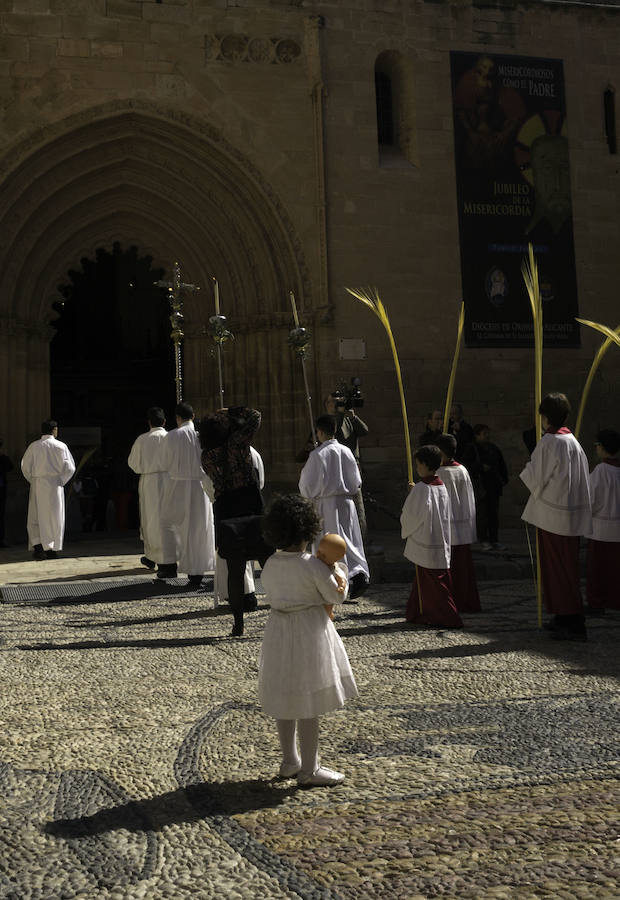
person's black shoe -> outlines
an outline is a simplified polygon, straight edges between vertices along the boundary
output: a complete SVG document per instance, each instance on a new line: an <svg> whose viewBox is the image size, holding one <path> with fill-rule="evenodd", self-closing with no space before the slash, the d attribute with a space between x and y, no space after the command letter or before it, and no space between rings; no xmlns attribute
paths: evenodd
<svg viewBox="0 0 620 900"><path fill-rule="evenodd" d="M585 642L588 640L586 631L577 631L566 628L558 628L553 630L550 636L553 640L562 641Z"/></svg>
<svg viewBox="0 0 620 900"><path fill-rule="evenodd" d="M603 606L599 608L588 605L584 606L584 615L590 617L601 617L606 614L606 610Z"/></svg>
<svg viewBox="0 0 620 900"><path fill-rule="evenodd" d="M171 564L159 564L157 574L157 579L171 579L177 577L177 563Z"/></svg>
<svg viewBox="0 0 620 900"><path fill-rule="evenodd" d="M55 550L51 549L44 552L47 559L56 559L58 558L58 554Z"/></svg>
<svg viewBox="0 0 620 900"><path fill-rule="evenodd" d="M368 586L369 582L367 577L363 572L359 572L354 576L352 577L349 583L349 600L354 600L364 594Z"/></svg>
<svg viewBox="0 0 620 900"><path fill-rule="evenodd" d="M201 585L203 576L200 574L196 574L192 575L188 575L188 583L190 586L197 587Z"/></svg>
<svg viewBox="0 0 620 900"><path fill-rule="evenodd" d="M140 559L140 563L149 569L153 570L156 566L156 563L152 560L146 557L147 556L142 556Z"/></svg>
<svg viewBox="0 0 620 900"><path fill-rule="evenodd" d="M243 636L244 632L244 628L243 623L239 624L235 623L233 626L230 637L238 637Z"/></svg>
<svg viewBox="0 0 620 900"><path fill-rule="evenodd" d="M256 596L254 592L243 595L243 612L253 612L257 610L258 605Z"/></svg>
<svg viewBox="0 0 620 900"><path fill-rule="evenodd" d="M46 559L42 544L36 544L33 548L33 558L38 561Z"/></svg>

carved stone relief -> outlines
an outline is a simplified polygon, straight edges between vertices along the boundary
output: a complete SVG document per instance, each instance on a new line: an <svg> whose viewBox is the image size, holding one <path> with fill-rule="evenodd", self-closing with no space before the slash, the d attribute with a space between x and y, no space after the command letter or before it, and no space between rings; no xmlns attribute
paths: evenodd
<svg viewBox="0 0 620 900"><path fill-rule="evenodd" d="M270 37L250 37L239 34L229 34L225 35L205 35L204 42L205 61L249 62L273 64L294 64L300 60L302 53L301 43L292 38Z"/></svg>

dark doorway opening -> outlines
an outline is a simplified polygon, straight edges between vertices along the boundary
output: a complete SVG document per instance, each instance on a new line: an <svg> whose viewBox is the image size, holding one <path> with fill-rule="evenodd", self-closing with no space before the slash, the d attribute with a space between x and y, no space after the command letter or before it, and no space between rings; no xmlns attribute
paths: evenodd
<svg viewBox="0 0 620 900"><path fill-rule="evenodd" d="M59 286L59 299L54 306L58 314L50 350L52 415L59 421L61 434L74 453L79 468L72 493L73 523L68 509L68 531L134 528L138 526L136 478L127 465L127 458L132 444L138 434L147 429L146 410L151 406L162 406L166 413L169 426L174 423L175 388L167 293L153 284L164 276L164 270L152 267L152 256L140 256L135 245L125 249L116 241L110 250L99 247L94 259L81 258L81 269L68 271L68 282Z"/></svg>

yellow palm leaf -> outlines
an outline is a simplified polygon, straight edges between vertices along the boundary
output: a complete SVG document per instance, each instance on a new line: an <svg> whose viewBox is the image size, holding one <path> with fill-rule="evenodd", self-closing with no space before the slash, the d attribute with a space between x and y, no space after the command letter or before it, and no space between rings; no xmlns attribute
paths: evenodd
<svg viewBox="0 0 620 900"><path fill-rule="evenodd" d="M587 320L577 318L576 321L582 324L590 327L605 335L606 337L620 346L620 335L617 327L615 331L602 324Z"/></svg>
<svg viewBox="0 0 620 900"><path fill-rule="evenodd" d="M589 326L605 335L605 339L599 348L594 358L583 390L576 422L575 429L575 436L579 438L586 403L595 374L604 355L613 342L620 346L620 325L614 331L604 325L587 320L577 318L576 320L581 324Z"/></svg>
<svg viewBox="0 0 620 900"><path fill-rule="evenodd" d="M392 351L401 402L408 473L408 479L411 484L413 480L413 470L408 421L405 399L400 366L397 350L387 312L380 298L376 287L370 287L366 289L356 289L346 288L347 292L370 308L379 318L386 330Z"/></svg>

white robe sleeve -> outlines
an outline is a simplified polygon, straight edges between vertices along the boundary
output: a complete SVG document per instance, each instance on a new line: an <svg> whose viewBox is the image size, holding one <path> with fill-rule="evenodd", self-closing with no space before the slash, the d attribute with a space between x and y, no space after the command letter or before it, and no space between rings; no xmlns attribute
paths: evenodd
<svg viewBox="0 0 620 900"><path fill-rule="evenodd" d="M74 458L66 445L63 451L63 468L61 474L61 482L63 486L67 484L75 472L76 468Z"/></svg>
<svg viewBox="0 0 620 900"><path fill-rule="evenodd" d="M264 487L265 481L264 464L261 456L254 447L250 447L250 451L254 468L256 469L258 476L258 486L261 491Z"/></svg>
<svg viewBox="0 0 620 900"><path fill-rule="evenodd" d="M141 458L141 437L137 438L132 447L128 459L128 466L137 474L141 474L143 468Z"/></svg>
<svg viewBox="0 0 620 900"><path fill-rule="evenodd" d="M169 435L167 434L160 442L156 457L157 461L157 470L164 472L169 472L171 461Z"/></svg>
<svg viewBox="0 0 620 900"><path fill-rule="evenodd" d="M600 476L601 474L600 468L601 464L598 464L590 474L590 483L592 507L592 513L593 517L601 512L605 507L606 498L603 484Z"/></svg>
<svg viewBox="0 0 620 900"><path fill-rule="evenodd" d="M350 451L346 454L342 453L341 460L342 470L346 488L349 493L354 494L361 488L361 481L360 470L353 454Z"/></svg>
<svg viewBox="0 0 620 900"><path fill-rule="evenodd" d="M302 496L312 499L321 495L324 481L324 475L323 466L318 453L312 451L309 456L307 461L302 470L299 482L299 490Z"/></svg>
<svg viewBox="0 0 620 900"><path fill-rule="evenodd" d="M30 483L32 476L32 468L33 454L30 445L26 450L23 457L21 461L21 469L24 476L26 480Z"/></svg>
<svg viewBox="0 0 620 900"><path fill-rule="evenodd" d="M557 461L551 452L544 435L535 448L528 463L520 474L521 479L525 484L534 498L538 498L549 481L557 464Z"/></svg>
<svg viewBox="0 0 620 900"><path fill-rule="evenodd" d="M430 493L428 489L425 491L415 485L410 491L405 501L400 519L401 525L401 535L403 539L407 539L417 532L423 529L428 518L430 506Z"/></svg>

